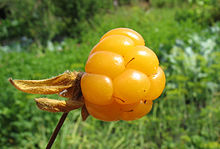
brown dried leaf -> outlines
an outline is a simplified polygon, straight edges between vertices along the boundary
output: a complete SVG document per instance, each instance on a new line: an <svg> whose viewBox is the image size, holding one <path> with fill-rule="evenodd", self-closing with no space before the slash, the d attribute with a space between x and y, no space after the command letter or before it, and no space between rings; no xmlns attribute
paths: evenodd
<svg viewBox="0 0 220 149"><path fill-rule="evenodd" d="M84 104L81 109L81 114L83 122L84 121L87 119L90 114L89 114L87 109L85 105L86 104Z"/></svg>
<svg viewBox="0 0 220 149"><path fill-rule="evenodd" d="M59 96L67 98L71 98L73 96L74 88L75 87L72 87L68 88L64 90L59 93Z"/></svg>
<svg viewBox="0 0 220 149"><path fill-rule="evenodd" d="M60 100L44 98L39 98L35 99L37 105L39 109L46 111L53 112L68 112L72 110L77 109L83 106L84 103L82 102L80 102L72 100Z"/></svg>
<svg viewBox="0 0 220 149"><path fill-rule="evenodd" d="M56 77L50 78L52 79L38 80L11 80L13 79L9 78L10 83L17 89L27 93L38 94L53 94L58 93L72 86L73 82L77 76L78 72L66 72Z"/></svg>
<svg viewBox="0 0 220 149"><path fill-rule="evenodd" d="M70 88L66 89L59 93L59 96L67 98L70 98L72 100L83 101L81 89L81 78L84 73L85 72L78 72L78 73L75 79L74 80L73 84Z"/></svg>

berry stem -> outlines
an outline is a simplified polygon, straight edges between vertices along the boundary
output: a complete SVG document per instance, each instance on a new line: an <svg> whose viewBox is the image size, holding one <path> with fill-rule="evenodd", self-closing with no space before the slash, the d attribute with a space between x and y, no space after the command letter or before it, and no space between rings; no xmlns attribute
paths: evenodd
<svg viewBox="0 0 220 149"><path fill-rule="evenodd" d="M46 149L51 149L52 146L56 138L58 133L59 133L59 131L63 124L68 114L69 113L63 113L54 131L51 137L50 138L50 139L47 145Z"/></svg>

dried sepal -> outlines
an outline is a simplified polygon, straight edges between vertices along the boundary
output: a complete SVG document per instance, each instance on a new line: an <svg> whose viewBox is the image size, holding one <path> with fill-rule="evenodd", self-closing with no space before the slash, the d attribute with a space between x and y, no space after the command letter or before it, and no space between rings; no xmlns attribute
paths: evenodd
<svg viewBox="0 0 220 149"><path fill-rule="evenodd" d="M36 98L35 100L37 105L39 109L46 111L53 112L68 112L72 110L77 109L83 106L84 104L83 102L71 100L60 100L44 98Z"/></svg>
<svg viewBox="0 0 220 149"><path fill-rule="evenodd" d="M81 85L80 85L82 74L83 76L84 72L78 72L77 75L72 83L72 86L69 88L64 90L59 93L59 96L71 99L72 100L82 101L83 102L82 94L81 89Z"/></svg>
<svg viewBox="0 0 220 149"><path fill-rule="evenodd" d="M56 77L50 78L52 79L38 80L11 80L13 79L9 78L10 83L17 89L27 93L38 94L54 94L62 92L62 91L71 87L72 87L73 82L76 78L79 72L66 72Z"/></svg>
<svg viewBox="0 0 220 149"><path fill-rule="evenodd" d="M85 105L86 104L84 104L81 109L81 114L83 122L84 121L88 118L89 114L87 109Z"/></svg>
<svg viewBox="0 0 220 149"><path fill-rule="evenodd" d="M81 90L80 83L83 72L70 72L68 71L56 77L50 78L52 79L38 80L13 80L10 78L9 80L12 85L19 90L20 90L27 93L38 94L58 94L63 97L68 98L68 100L64 101L65 100L60 100L44 98L39 98L35 99L37 105L39 109L46 111L53 112L68 112L75 109L81 108L84 104L84 102Z"/></svg>
<svg viewBox="0 0 220 149"><path fill-rule="evenodd" d="M74 88L75 87L71 87L69 88L68 88L58 93L59 96L67 98L71 98L73 96Z"/></svg>

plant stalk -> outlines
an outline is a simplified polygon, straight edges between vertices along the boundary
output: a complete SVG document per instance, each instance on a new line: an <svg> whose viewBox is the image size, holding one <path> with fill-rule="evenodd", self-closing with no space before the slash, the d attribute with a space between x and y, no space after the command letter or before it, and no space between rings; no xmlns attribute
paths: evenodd
<svg viewBox="0 0 220 149"><path fill-rule="evenodd" d="M58 133L59 133L60 129L62 126L68 114L68 111L67 113L63 113L54 131L51 137L50 138L50 139L47 145L46 149L51 149L52 146L56 138Z"/></svg>

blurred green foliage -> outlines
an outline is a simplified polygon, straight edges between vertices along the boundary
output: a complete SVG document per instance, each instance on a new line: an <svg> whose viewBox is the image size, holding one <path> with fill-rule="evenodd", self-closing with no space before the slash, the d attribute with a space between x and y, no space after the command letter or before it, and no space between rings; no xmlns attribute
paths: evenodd
<svg viewBox="0 0 220 149"><path fill-rule="evenodd" d="M160 0L151 1L150 10L146 10L141 3L141 5L119 7L114 12L109 9L109 13L95 13L88 17L81 12L87 20L80 20L82 16L79 18L80 34L78 39L66 38L60 42L53 42L49 39L37 35L40 40L44 40L45 44L44 46L28 39L22 39L24 42L17 41L11 44L0 46L0 95L1 99L0 106L0 147L4 149L13 148L44 148L61 114L57 114L40 111L36 106L33 99L36 97L46 97L39 95L25 94L12 87L7 80L10 77L21 79L40 79L52 77L64 72L66 70L77 70L83 71L89 52L104 33L113 28L120 27L128 27L133 29L140 33L144 38L147 46L154 50L159 57L161 65L165 71L167 82L165 90L161 97L156 101L152 110L148 115L139 120L130 122L118 121L120 122L103 122L90 117L83 123L81 119L79 110L70 113L54 144L54 148L99 148L112 149L116 148L165 149L216 149L220 148L220 78L220 22L215 22L211 27L194 20L195 14L193 14L183 21L177 20L177 13L184 15L184 10L195 10L188 2L182 8L172 4L168 4L173 1L164 1L165 5L158 7L155 3ZM51 28L47 23L44 25L32 29L37 32L45 29L44 34L52 39L52 34L56 36L56 33L51 33L44 28ZM70 11L62 14L62 17L69 14L73 8L64 8ZM68 28L64 25L65 31L76 27L73 25ZM63 99L52 94L49 98L54 98ZM30 28L25 28L22 35L30 34L24 31ZM18 26L11 31L20 30ZM52 1L40 1L48 4ZM57 1L57 5L62 5L61 1ZM61 7L72 7L67 4ZM15 32L12 36L21 35ZM32 1L24 1L24 3L32 3ZM51 24L57 23L51 20ZM106 9L111 8L106 5Z"/></svg>
<svg viewBox="0 0 220 149"><path fill-rule="evenodd" d="M220 0L188 0L189 3L192 8L193 9L186 9L180 10L180 11L176 13L176 17L177 21L184 21L190 19L190 20L198 22L199 24L206 25L211 25L215 23L215 22L220 20Z"/></svg>
<svg viewBox="0 0 220 149"><path fill-rule="evenodd" d="M57 0L22 0L22 2L18 0L2 0L0 3L0 9L2 9L5 14L6 19L1 19L0 28L0 39L2 40L6 38L12 38L26 36L33 39L39 43L45 45L45 41L49 40L62 38L62 36L79 37L82 29L81 22L86 21L92 16L96 13L101 12L106 12L106 11L114 8L113 0L64 0L63 1ZM118 0L118 5L129 4L131 3L131 0Z"/></svg>
<svg viewBox="0 0 220 149"><path fill-rule="evenodd" d="M62 40L66 36L71 37L75 37L81 42L81 33L85 27L81 23L86 22L92 24L90 18L98 13L102 13L111 12L115 10L119 6L127 4L131 4L140 2L144 3L144 0L75 0L65 0L61 1L57 0L23 0L22 3L18 0L2 0L0 3L0 10L2 14L0 18L0 42L3 43L15 39L26 37L33 40L40 45L46 45L48 40L54 40L58 41ZM148 0L150 6L157 7L161 8L164 7L170 8L175 6L183 9L179 9L175 15L178 22L179 21L191 20L203 24L211 24L215 22L220 19L220 0ZM189 7L184 7L187 5Z"/></svg>
<svg viewBox="0 0 220 149"><path fill-rule="evenodd" d="M164 7L169 7L180 6L185 3L189 1L190 0L151 0L151 4L155 7L161 8Z"/></svg>

